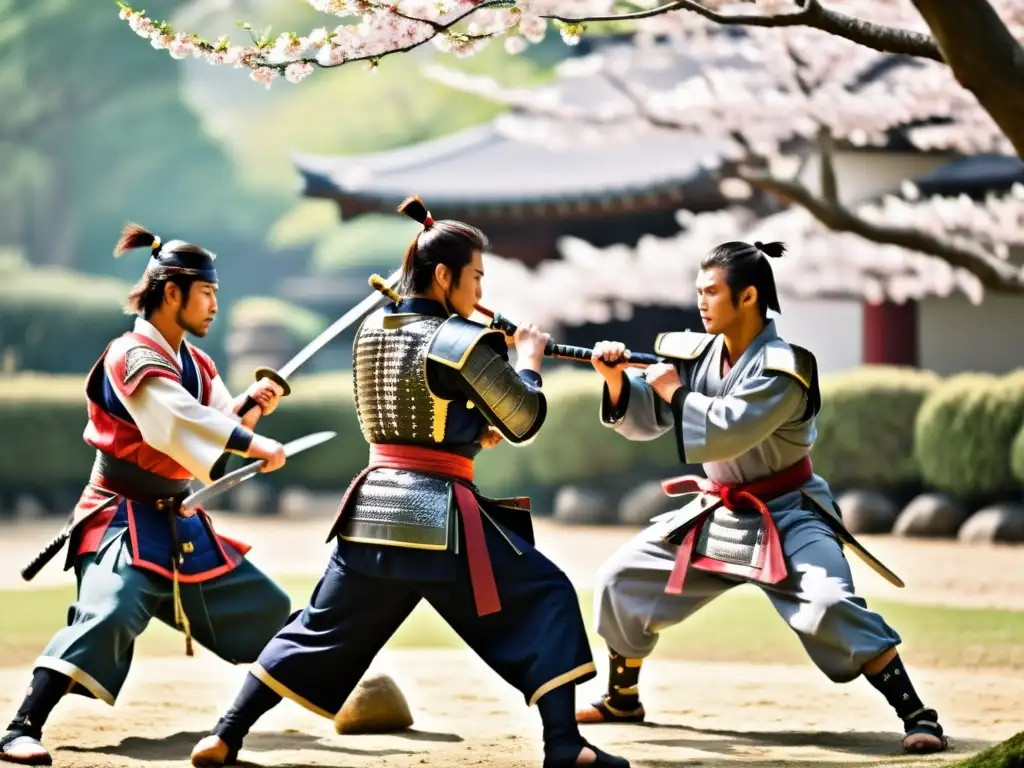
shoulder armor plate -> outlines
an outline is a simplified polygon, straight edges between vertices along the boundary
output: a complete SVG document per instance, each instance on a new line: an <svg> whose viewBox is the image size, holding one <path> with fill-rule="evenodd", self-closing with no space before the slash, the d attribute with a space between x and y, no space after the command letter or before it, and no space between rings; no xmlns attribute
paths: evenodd
<svg viewBox="0 0 1024 768"><path fill-rule="evenodd" d="M470 354L484 337L492 334L504 338L500 332L456 315L449 318L438 329L431 343L428 353L430 359L461 371L469 359Z"/></svg>
<svg viewBox="0 0 1024 768"><path fill-rule="evenodd" d="M503 349L504 337L500 332L461 318L453 317L446 321L435 334L427 358L456 369L475 394L470 399L492 425L511 443L521 444L529 441L539 430L546 415L546 401L543 394L528 385L509 363L506 356L491 344L479 342L490 334L495 334Z"/></svg>
<svg viewBox="0 0 1024 768"><path fill-rule="evenodd" d="M767 344L764 349L764 369L788 375L795 379L806 389L810 387L816 371L816 363L813 354L804 348L786 343L780 344Z"/></svg>
<svg viewBox="0 0 1024 768"><path fill-rule="evenodd" d="M658 333L654 346L656 355L684 360L695 360L703 354L714 339L715 335L690 331Z"/></svg>
<svg viewBox="0 0 1024 768"><path fill-rule="evenodd" d="M816 361L813 353L802 347L779 340L768 344L764 348L763 366L765 371L770 371L791 377L801 385L808 395L808 417L817 415L821 404Z"/></svg>

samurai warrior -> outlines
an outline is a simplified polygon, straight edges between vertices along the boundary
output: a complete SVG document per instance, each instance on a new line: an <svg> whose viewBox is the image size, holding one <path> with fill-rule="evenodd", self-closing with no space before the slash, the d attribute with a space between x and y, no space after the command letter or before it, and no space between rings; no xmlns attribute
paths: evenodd
<svg viewBox="0 0 1024 768"><path fill-rule="evenodd" d="M682 464L702 464L706 477L688 476L662 482L669 495L697 492L684 507L653 519L651 525L621 547L599 571L595 597L596 630L609 646L608 690L600 700L576 713L579 723L641 722L646 718L638 687L642 663L654 650L661 633L739 583L753 583L761 587L782 619L795 631L813 662L832 682L846 683L862 676L884 696L902 722L904 751L927 754L948 748L936 711L923 704L897 651L901 636L856 595L844 547L858 553L879 573L899 587L903 583L865 550L846 529L828 483L813 472L810 459L820 398L814 354L781 339L767 310L780 311L770 259L784 255L782 243L726 242L703 258L695 287L705 333L685 331L659 334L654 348L667 361L640 371L624 368L624 346L603 341L594 348L593 364L604 380L600 419L629 440L652 440L672 430Z"/></svg>
<svg viewBox="0 0 1024 768"><path fill-rule="evenodd" d="M211 358L183 337L205 337L216 314L218 281L213 252L179 239L167 242L138 225L128 224L115 249L115 256L144 246L151 253L145 273L128 298L127 311L137 316L132 330L111 341L91 370L85 384L88 418L83 438L97 452L91 474L74 512L65 569L75 569L78 599L69 608L67 626L57 632L38 658L25 697L0 742L0 759L24 765L51 765L51 756L40 740L48 716L64 694L78 694L114 705L131 667L135 641L154 617L185 632L186 652L192 656L192 638L231 664L251 663L291 613L286 592L245 559L248 545L217 533L203 508L183 514L181 508L194 479L206 484L223 474L230 455L265 459L264 471L275 471L285 463L285 451L279 442L252 432L256 420L276 409L281 391L266 378L232 399ZM242 418L237 415L249 398L258 404Z"/></svg>
<svg viewBox="0 0 1024 768"><path fill-rule="evenodd" d="M398 209L423 225L405 253L401 296L366 318L357 331L353 348L355 398L362 434L370 446L368 466L351 482L327 540L336 542L329 562L307 605L274 637L253 666L232 707L192 752L193 766L219 766L235 762L245 736L256 720L285 697L326 718L334 719L378 652L421 600L425 598L483 660L538 710L543 724L544 768L586 765L626 768L630 764L585 742L575 720L575 686L597 675L575 591L566 574L535 548L528 498L495 499L484 496L474 484L474 456L503 440L524 445L540 431L547 412L540 371L547 335L527 324L516 331L517 368L510 364L505 334L468 319L480 298L487 238L480 230L458 221L434 220L421 200L413 196Z"/></svg>

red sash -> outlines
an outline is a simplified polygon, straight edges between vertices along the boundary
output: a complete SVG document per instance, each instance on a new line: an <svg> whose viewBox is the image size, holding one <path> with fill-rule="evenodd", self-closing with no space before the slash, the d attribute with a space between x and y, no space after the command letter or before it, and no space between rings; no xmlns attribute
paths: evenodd
<svg viewBox="0 0 1024 768"><path fill-rule="evenodd" d="M453 480L454 494L464 528L470 579L479 616L500 612L501 607L494 575L484 535L482 518L475 493L467 484L473 482L474 472L473 460L453 453L418 446L370 444L370 463L354 479L347 490L338 511L344 513L350 496L369 472L376 469L395 469L443 476Z"/></svg>
<svg viewBox="0 0 1024 768"><path fill-rule="evenodd" d="M751 507L761 515L765 538L757 563L748 566L718 560L702 555L693 556L693 550L698 536L712 510L702 513L691 523L677 552L676 560L665 589L666 594L681 594L686 574L689 566L708 572L733 575L769 584L777 583L786 577L787 572L779 535L771 514L765 502L798 490L810 480L813 473L810 458L805 456L801 461L775 474L749 483L735 484L724 484L702 477L691 475L669 479L662 482L665 493L672 495L697 491L719 498L726 509L733 510Z"/></svg>

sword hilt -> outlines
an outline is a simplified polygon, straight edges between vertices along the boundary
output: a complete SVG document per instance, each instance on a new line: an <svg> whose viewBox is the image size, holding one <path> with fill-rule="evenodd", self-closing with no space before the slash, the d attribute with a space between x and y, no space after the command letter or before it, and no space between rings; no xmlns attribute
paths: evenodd
<svg viewBox="0 0 1024 768"><path fill-rule="evenodd" d="M551 357L582 362L591 362L593 354L593 349L560 344L549 338L545 347L544 354ZM626 350L622 358L614 364L624 363L636 367L646 367L666 360L658 355L646 353L639 353ZM491 313L486 310L483 314L492 316L490 327L497 329L509 336L513 336L517 330L517 325L499 313ZM483 309L477 305L478 310Z"/></svg>
<svg viewBox="0 0 1024 768"><path fill-rule="evenodd" d="M401 302L402 298L397 292L387 285L386 281L378 274L373 274L369 279L369 285L373 288L386 296L396 303Z"/></svg>
<svg viewBox="0 0 1024 768"><path fill-rule="evenodd" d="M255 379L257 382L265 378L269 379L282 388L282 397L288 396L291 392L291 388L287 381L278 372L271 368L260 366L255 371ZM247 396L245 401L240 408L237 413L241 417L259 405L251 396Z"/></svg>
<svg viewBox="0 0 1024 768"><path fill-rule="evenodd" d="M26 566L21 571L22 580L28 581L32 580L45 565L60 551L71 536L71 527L67 526L49 542L43 550Z"/></svg>

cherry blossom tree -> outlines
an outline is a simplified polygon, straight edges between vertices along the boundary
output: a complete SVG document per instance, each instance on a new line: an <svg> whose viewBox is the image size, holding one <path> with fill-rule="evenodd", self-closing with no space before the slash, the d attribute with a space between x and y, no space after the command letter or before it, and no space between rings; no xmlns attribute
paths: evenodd
<svg viewBox="0 0 1024 768"><path fill-rule="evenodd" d="M967 235L962 221L949 219L950 204L916 199L911 188L903 201L883 203L883 220L841 204L830 153L837 142L853 146L879 145L895 131L918 148L970 153L1024 154L1024 112L1019 106L1024 87L1024 3L1015 0L840 0L827 4L819 0L676 0L659 4L654 0L401 0L385 3L362 0L308 0L316 9L340 17L341 25L301 34L250 31L252 45L233 45L226 36L213 43L172 29L121 3L121 16L135 32L178 59L193 55L212 63L250 69L252 79L269 86L279 76L296 83L315 71L363 61L377 67L382 58L430 43L457 56L470 56L499 36L510 54L517 54L555 28L570 45L596 24L628 24L640 41L667 38L692 57L714 64L669 90L647 90L618 75L614 62L595 63L620 90L628 106L585 115L564 104L543 103L534 92L508 92L493 84L448 81L521 107L535 120L576 121L614 133L648 128L721 133L732 141L720 159L723 183L758 188L809 213L804 222L828 231L848 233L886 247L884 253L928 254L954 270L948 284L967 285L975 297L981 288L1024 293L1024 273L1005 258L1014 237L991 222L1012 220L994 211L1021 205L1016 192L977 206L960 202L961 218L970 218L975 230L988 220L990 229ZM816 191L779 172L781 160L805 154L811 142L817 143L822 176ZM739 36L721 33L737 26L747 34Z"/></svg>

